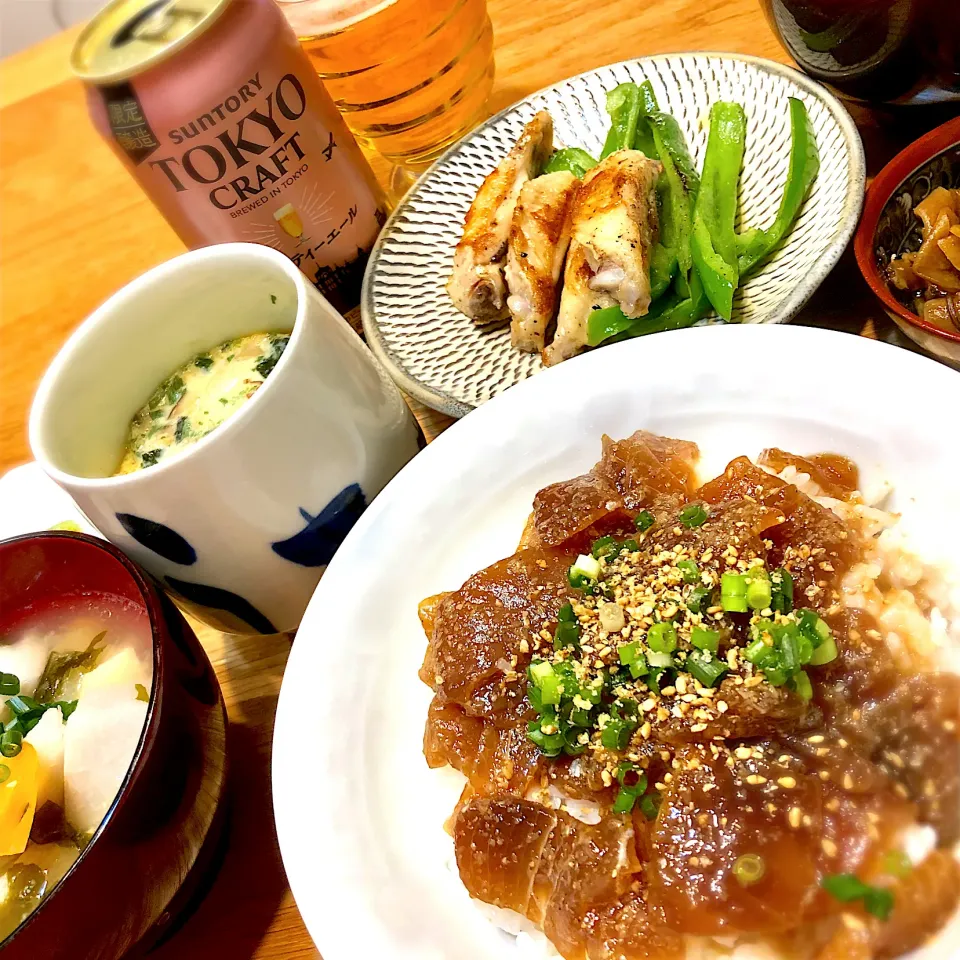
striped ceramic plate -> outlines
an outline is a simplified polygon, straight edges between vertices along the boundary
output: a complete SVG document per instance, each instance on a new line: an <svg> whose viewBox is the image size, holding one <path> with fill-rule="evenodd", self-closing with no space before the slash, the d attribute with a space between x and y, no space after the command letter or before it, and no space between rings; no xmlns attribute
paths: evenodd
<svg viewBox="0 0 960 960"><path fill-rule="evenodd" d="M364 283L362 305L364 330L373 349L403 389L428 405L458 417L543 368L539 357L512 349L508 328L480 329L454 308L444 288L466 212L483 179L507 153L526 122L540 109L548 109L555 122L555 143L599 153L609 124L604 94L621 82L650 80L662 108L676 116L700 167L706 144L705 122L712 102L729 99L743 104L749 122L741 183L741 227L768 225L776 213L786 175L790 143L787 96L798 97L805 103L815 132L821 160L819 175L798 220L775 256L736 293L734 319L742 323L777 323L791 320L834 266L854 230L861 209L865 172L863 150L855 125L841 104L821 86L791 68L768 60L724 54L695 53L648 57L599 68L540 91L491 118L448 150L416 183L387 222L371 257Z"/></svg>

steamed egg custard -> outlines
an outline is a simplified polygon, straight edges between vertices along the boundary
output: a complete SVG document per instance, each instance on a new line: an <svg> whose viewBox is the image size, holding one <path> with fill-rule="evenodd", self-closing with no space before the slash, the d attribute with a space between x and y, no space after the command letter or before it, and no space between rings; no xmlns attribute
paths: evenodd
<svg viewBox="0 0 960 960"><path fill-rule="evenodd" d="M289 341L289 333L263 332L228 340L210 351L194 357L164 380L156 389L131 422L130 432L123 458L115 475L126 474L149 467L209 434L233 415L260 387L275 367Z"/></svg>
<svg viewBox="0 0 960 960"><path fill-rule="evenodd" d="M36 620L10 637L0 638L0 882L0 942L12 933L40 904L74 864L113 804L133 759L146 721L153 668L149 627L124 609L97 605Z"/></svg>

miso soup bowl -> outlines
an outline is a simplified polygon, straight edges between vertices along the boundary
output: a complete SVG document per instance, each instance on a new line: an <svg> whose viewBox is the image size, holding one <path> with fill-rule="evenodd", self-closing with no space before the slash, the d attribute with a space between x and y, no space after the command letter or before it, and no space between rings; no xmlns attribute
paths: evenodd
<svg viewBox="0 0 960 960"><path fill-rule="evenodd" d="M47 532L0 541L0 635L8 633L52 613L83 605L91 598L120 606L149 622L153 652L153 679L144 728L121 789L89 844L57 886L40 902L39 906L0 946L4 960L116 960L124 955L138 956L162 939L197 896L215 863L223 825L223 800L226 781L225 733L226 715L216 677L199 642L175 606L119 549L97 538L71 532Z"/></svg>
<svg viewBox="0 0 960 960"><path fill-rule="evenodd" d="M399 391L353 330L287 258L265 245L224 243L183 254L149 271L112 296L73 333L42 379L30 414L30 444L41 467L68 493L100 532L153 574L199 619L230 633L270 633L295 629L326 564L367 504L418 449L418 430ZM215 431L151 467L115 477L132 419L162 381L197 354L230 339L262 331L291 331L290 340L277 365L254 395Z"/></svg>

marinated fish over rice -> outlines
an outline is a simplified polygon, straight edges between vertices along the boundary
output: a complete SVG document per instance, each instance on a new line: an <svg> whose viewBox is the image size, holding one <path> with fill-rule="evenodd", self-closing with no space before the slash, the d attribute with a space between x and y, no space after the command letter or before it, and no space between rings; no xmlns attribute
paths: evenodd
<svg viewBox="0 0 960 960"><path fill-rule="evenodd" d="M541 489L519 551L470 577L460 589L424 600L420 613L429 642L420 677L434 689L423 748L430 767L452 766L468 781L450 823L460 878L473 898L512 911L540 930L565 960L624 960L760 955L814 960L894 958L922 944L944 925L960 901L960 866L951 851L960 834L960 677L939 668L951 608L943 580L890 538L896 517L864 502L855 465L840 456L797 457L777 449L734 460L720 477L696 486L697 446L641 431L620 442L604 436L601 460L588 474Z"/></svg>

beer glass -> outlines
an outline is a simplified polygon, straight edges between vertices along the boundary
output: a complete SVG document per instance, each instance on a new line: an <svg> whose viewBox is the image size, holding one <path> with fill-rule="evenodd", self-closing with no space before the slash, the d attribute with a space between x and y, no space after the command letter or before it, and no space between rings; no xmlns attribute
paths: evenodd
<svg viewBox="0 0 960 960"><path fill-rule="evenodd" d="M494 73L492 28L484 0L279 0L280 7L293 27L311 61L353 133L363 143L397 165L418 167L431 161L477 122L490 92Z"/></svg>

